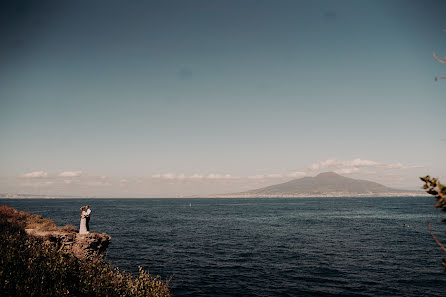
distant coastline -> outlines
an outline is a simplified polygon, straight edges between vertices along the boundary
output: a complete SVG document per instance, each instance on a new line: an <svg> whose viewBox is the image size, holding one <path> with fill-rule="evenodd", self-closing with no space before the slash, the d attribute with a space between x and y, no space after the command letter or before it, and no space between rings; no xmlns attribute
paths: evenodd
<svg viewBox="0 0 446 297"><path fill-rule="evenodd" d="M429 195L423 192L419 192L384 193L357 194L353 193L342 193L337 192L333 193L309 194L294 194L272 195L266 195L258 194L260 195L248 194L223 194L203 196L191 197L192 198L346 198L369 197L428 197Z"/></svg>
<svg viewBox="0 0 446 297"><path fill-rule="evenodd" d="M324 172L312 177L304 177L299 179L295 179L287 182L249 191L236 193L230 193L213 195L211 198L228 198L232 197L247 198L292 198L315 197L408 197L427 196L427 194L421 191L414 191L397 189L391 188L375 182L364 180L349 178L338 174L334 172Z"/></svg>
<svg viewBox="0 0 446 297"><path fill-rule="evenodd" d="M217 193L202 195L183 195L179 194L175 195L143 196L129 196L116 194L104 196L95 196L55 195L4 193L0 193L0 199L103 199L151 199L174 198L179 199L183 198L187 199L198 198L292 198L357 197L414 197L429 196L423 191L419 191L403 189L395 189L372 181L349 178L338 174L334 172L324 172L312 177L305 177L291 180L286 182L248 191L227 193Z"/></svg>
<svg viewBox="0 0 446 297"><path fill-rule="evenodd" d="M227 198L235 199L240 198L248 199L251 198L266 198L270 199L279 198L347 198L370 197L429 197L429 195L423 192L418 193L408 192L409 193L367 194L357 194L347 193L343 194L337 193L310 194L304 195L305 194L287 195L267 195L225 194L202 195L180 196L150 197L130 197L90 196L70 196L48 195L15 195L7 194L9 195L0 194L0 199L194 199Z"/></svg>
<svg viewBox="0 0 446 297"><path fill-rule="evenodd" d="M32 198L49 199L62 198L73 199L80 198L78 199L91 198L97 198L93 196L79 196L59 195L50 195L30 194L25 194L5 193L0 193L0 199L28 199Z"/></svg>

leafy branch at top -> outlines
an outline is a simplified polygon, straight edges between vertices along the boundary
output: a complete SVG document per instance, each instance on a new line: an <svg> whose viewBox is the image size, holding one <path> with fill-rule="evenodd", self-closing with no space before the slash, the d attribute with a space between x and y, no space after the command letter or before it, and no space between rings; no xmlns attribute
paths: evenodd
<svg viewBox="0 0 446 297"><path fill-rule="evenodd" d="M437 201L435 205L435 207L439 208L443 211L446 211L446 186L440 183L437 178L432 178L428 175L424 177L420 177L420 178L425 184L423 185L423 189L425 189L427 193L435 197Z"/></svg>

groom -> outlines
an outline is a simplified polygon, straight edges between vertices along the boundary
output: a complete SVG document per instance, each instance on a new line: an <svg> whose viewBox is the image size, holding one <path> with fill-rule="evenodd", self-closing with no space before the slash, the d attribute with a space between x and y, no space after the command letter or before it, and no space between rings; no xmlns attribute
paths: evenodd
<svg viewBox="0 0 446 297"><path fill-rule="evenodd" d="M90 218L91 210L88 205L84 206L86 207L86 228L88 232L90 231L89 222L90 222Z"/></svg>

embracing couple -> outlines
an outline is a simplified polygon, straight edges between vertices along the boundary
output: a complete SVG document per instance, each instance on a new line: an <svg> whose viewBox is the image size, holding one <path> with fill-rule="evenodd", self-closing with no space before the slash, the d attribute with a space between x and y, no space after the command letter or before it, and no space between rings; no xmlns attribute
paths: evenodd
<svg viewBox="0 0 446 297"><path fill-rule="evenodd" d="M88 205L87 205L80 208L81 212L81 219L80 223L79 234L88 234L90 230L89 226L91 210Z"/></svg>

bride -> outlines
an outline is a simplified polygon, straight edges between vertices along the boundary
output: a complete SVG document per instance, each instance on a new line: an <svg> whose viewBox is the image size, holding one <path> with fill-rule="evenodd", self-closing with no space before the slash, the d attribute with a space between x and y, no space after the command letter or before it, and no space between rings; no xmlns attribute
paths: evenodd
<svg viewBox="0 0 446 297"><path fill-rule="evenodd" d="M81 207L81 219L80 223L79 234L88 234L89 232L87 231L86 224L86 216L87 214L86 209L85 207Z"/></svg>

